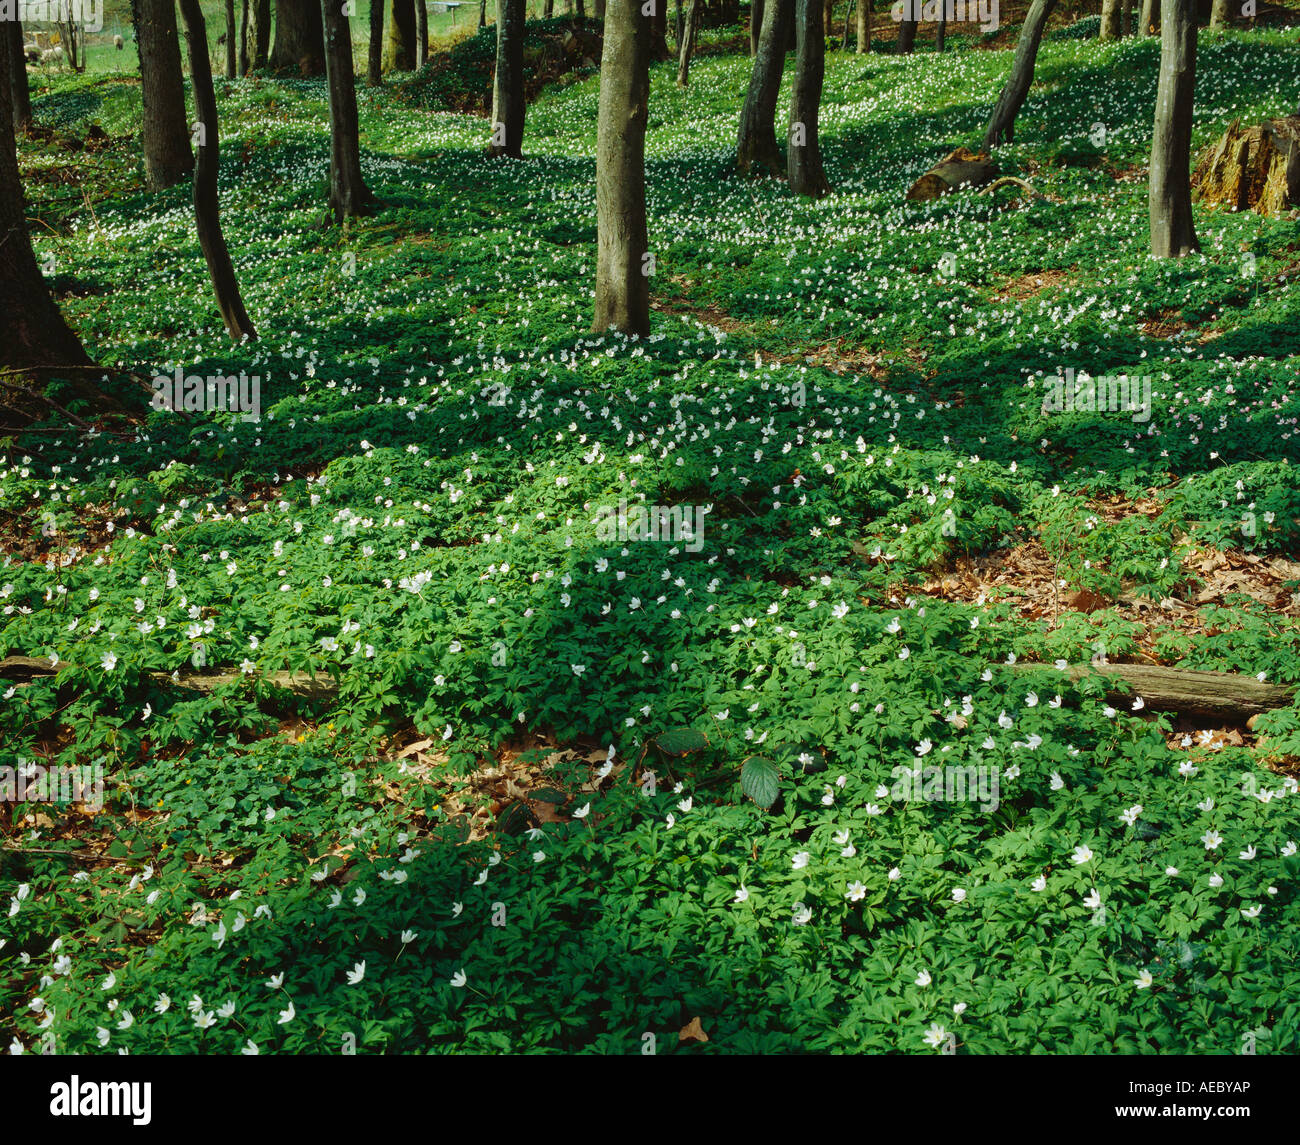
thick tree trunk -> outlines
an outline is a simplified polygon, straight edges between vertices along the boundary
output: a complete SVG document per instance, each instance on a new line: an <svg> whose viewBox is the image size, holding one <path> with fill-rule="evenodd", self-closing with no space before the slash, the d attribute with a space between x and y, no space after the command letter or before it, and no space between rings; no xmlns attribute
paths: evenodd
<svg viewBox="0 0 1300 1145"><path fill-rule="evenodd" d="M0 20L0 31L4 37L4 43L0 48L7 53L9 60L9 80L12 111L12 126L15 134L24 134L33 120L23 43L24 39L20 19Z"/></svg>
<svg viewBox="0 0 1300 1145"><path fill-rule="evenodd" d="M630 335L649 335L649 276L652 266L648 253L645 186L644 145L648 113L651 19L642 13L642 0L608 0L600 73L597 154L598 247L593 332L614 328Z"/></svg>
<svg viewBox="0 0 1300 1145"><path fill-rule="evenodd" d="M198 154L195 168L193 197L198 237L208 268L218 306L230 337L235 341L256 338L255 330L245 310L229 253L220 225L218 193L219 153L219 129L215 96L210 68L205 24L199 0L179 0L184 25L197 120Z"/></svg>
<svg viewBox="0 0 1300 1145"><path fill-rule="evenodd" d="M234 0L224 0L224 11L226 31L224 42L224 76L229 80L237 77L237 27Z"/></svg>
<svg viewBox="0 0 1300 1145"><path fill-rule="evenodd" d="M1099 32L1099 38L1104 41L1111 41L1119 39L1121 35L1121 9L1120 0L1103 0L1101 11L1101 22Z"/></svg>
<svg viewBox="0 0 1300 1145"><path fill-rule="evenodd" d="M1058 0L1033 0L1020 34L1011 72L995 106L983 142L983 147L988 150L1003 142L1013 142L1015 120L1024 103L1033 80L1036 58L1046 24Z"/></svg>
<svg viewBox="0 0 1300 1145"><path fill-rule="evenodd" d="M390 71L412 71L415 65L415 16L413 0L388 0L387 35L384 56L384 68Z"/></svg>
<svg viewBox="0 0 1300 1145"><path fill-rule="evenodd" d="M667 46L666 34L667 30L667 0L642 0L651 5L651 58L655 61L666 61L674 58Z"/></svg>
<svg viewBox="0 0 1300 1145"><path fill-rule="evenodd" d="M1202 152L1191 178L1192 192L1204 203L1238 211L1253 210L1264 216L1278 216L1300 206L1300 114L1244 128L1235 120L1219 140Z"/></svg>
<svg viewBox="0 0 1300 1145"><path fill-rule="evenodd" d="M523 45L525 30L525 0L497 0L497 48L491 123L492 135L488 150L489 156L521 158L526 112L523 69Z"/></svg>
<svg viewBox="0 0 1300 1145"><path fill-rule="evenodd" d="M797 28L796 71L792 88L787 172L790 188L797 193L816 198L829 194L830 186L824 172L819 146L818 119L824 76L824 30L822 26L823 9L819 0L796 0L796 24Z"/></svg>
<svg viewBox="0 0 1300 1145"><path fill-rule="evenodd" d="M779 176L784 167L775 136L775 116L785 59L785 46L793 20L793 0L766 0L758 51L753 60L750 82L741 116L737 148L737 167L742 172L749 172L757 168Z"/></svg>
<svg viewBox="0 0 1300 1145"><path fill-rule="evenodd" d="M319 76L324 74L325 66L321 11L317 0L276 0L276 18L274 43L268 66L277 71L292 71L304 76Z"/></svg>
<svg viewBox="0 0 1300 1145"><path fill-rule="evenodd" d="M384 41L384 0L371 0L369 11L368 53L367 60L367 81L369 86L374 87L382 86L383 81L382 68Z"/></svg>
<svg viewBox="0 0 1300 1145"><path fill-rule="evenodd" d="M984 154L977 155L964 148L958 148L941 160L919 178L907 192L905 198L911 201L928 201L964 187L980 187L992 181L998 174L998 169Z"/></svg>
<svg viewBox="0 0 1300 1145"><path fill-rule="evenodd" d="M835 0L824 0L823 13L823 27L827 50L832 50L833 46L830 41L834 33L834 24Z"/></svg>
<svg viewBox="0 0 1300 1145"><path fill-rule="evenodd" d="M272 25L271 8L271 0L251 0L252 33L250 47L252 69L266 68L268 64Z"/></svg>
<svg viewBox="0 0 1300 1145"><path fill-rule="evenodd" d="M250 24L250 0L242 0L241 9L241 24L239 42L237 67L239 75L244 76L249 73L249 46Z"/></svg>
<svg viewBox="0 0 1300 1145"><path fill-rule="evenodd" d="M1149 206L1152 256L1162 258L1181 258L1199 249L1192 213L1190 178L1190 152L1193 118L1197 32L1195 0L1162 0L1161 61L1156 102L1149 180Z"/></svg>
<svg viewBox="0 0 1300 1145"><path fill-rule="evenodd" d="M428 33L426 0L415 0L415 17L416 27L415 32L416 66L417 70L424 66L428 58Z"/></svg>
<svg viewBox="0 0 1300 1145"><path fill-rule="evenodd" d="M595 0L594 9L594 18L602 22L605 18L606 6L605 0Z"/></svg>
<svg viewBox="0 0 1300 1145"><path fill-rule="evenodd" d="M93 364L62 316L44 280L35 257L28 232L13 129L11 52L0 50L0 366L22 369L33 368L57 370L61 367L86 367Z"/></svg>
<svg viewBox="0 0 1300 1145"><path fill-rule="evenodd" d="M701 0L690 0L680 41L679 66L677 81L678 85L684 88L688 86L690 61L693 53L701 15Z"/></svg>
<svg viewBox="0 0 1300 1145"><path fill-rule="evenodd" d="M1146 36L1154 34L1157 30L1159 19L1159 0L1142 0L1139 35Z"/></svg>
<svg viewBox="0 0 1300 1145"><path fill-rule="evenodd" d="M766 0L753 0L750 11L750 26L749 30L750 50L750 57L756 56L760 39L762 22L764 17Z"/></svg>
<svg viewBox="0 0 1300 1145"><path fill-rule="evenodd" d="M321 0L325 41L330 120L330 215L338 221L371 213L373 197L363 180L360 164L358 116L349 18L343 14L343 0Z"/></svg>
<svg viewBox="0 0 1300 1145"><path fill-rule="evenodd" d="M870 46L871 0L856 0L856 54L869 54Z"/></svg>
<svg viewBox="0 0 1300 1145"><path fill-rule="evenodd" d="M1209 27L1223 27L1231 24L1232 17L1230 0L1213 0L1209 23Z"/></svg>
<svg viewBox="0 0 1300 1145"><path fill-rule="evenodd" d="M900 22L897 46L897 52L901 55L913 54L918 24L916 19L905 19ZM905 0L904 13L908 15L911 11L910 4L920 5L920 0Z"/></svg>
<svg viewBox="0 0 1300 1145"><path fill-rule="evenodd" d="M156 191L178 183L193 170L194 162L187 119L175 7L172 0L133 0L133 16L141 74L142 134L146 187Z"/></svg>
<svg viewBox="0 0 1300 1145"><path fill-rule="evenodd" d="M1134 17L1135 0L1121 0L1122 14L1121 36L1126 38L1131 37L1134 33L1133 21Z"/></svg>

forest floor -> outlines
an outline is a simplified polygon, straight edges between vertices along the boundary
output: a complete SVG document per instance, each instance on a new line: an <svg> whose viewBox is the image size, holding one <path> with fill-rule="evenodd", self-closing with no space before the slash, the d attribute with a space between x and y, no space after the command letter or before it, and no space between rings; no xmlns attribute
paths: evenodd
<svg viewBox="0 0 1300 1145"><path fill-rule="evenodd" d="M344 228L322 229L328 150L322 81L220 80L223 221L259 341L230 347L193 233L189 189L139 190L137 89L120 77L60 77L35 102L43 134L20 148L37 250L63 309L132 412L86 438L54 420L0 440L0 654L57 660L58 674L0 679L0 767L104 777L103 805L27 802L0 822L0 1029L7 1045L78 1052L339 1052L492 1051L678 1051L1236 1052L1250 1035L1265 1053L1300 1049L1300 703L1244 724L1175 716L1060 673L1057 662L1161 663L1300 685L1300 221L1197 210L1202 254L1175 263L1149 260L1145 182L1159 44L1049 37L1016 138L996 159L1050 199L1013 188L907 204L904 191L940 155L978 141L1011 54L828 57L822 135L833 196L815 203L727 173L747 59L702 57L682 92L670 64L654 68L647 150L654 331L645 341L589 333L595 259L595 78L547 91L528 110L524 161L486 161L482 118L423 107L413 88L359 89L365 174L383 209ZM1300 31L1201 36L1195 145L1295 106ZM260 415L152 410L136 383L181 373L257 378ZM1052 412L1053 377L1125 376L1131 401ZM655 541L636 531L638 506L669 508L700 527ZM266 682L286 669L333 680L333 696L297 697Z"/></svg>

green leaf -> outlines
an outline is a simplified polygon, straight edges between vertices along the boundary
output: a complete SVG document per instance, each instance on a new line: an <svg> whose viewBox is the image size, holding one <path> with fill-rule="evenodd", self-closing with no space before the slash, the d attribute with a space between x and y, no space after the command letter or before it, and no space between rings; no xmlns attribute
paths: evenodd
<svg viewBox="0 0 1300 1145"><path fill-rule="evenodd" d="M696 751L703 750L711 745L704 733L688 728L670 729L656 737L654 741L661 751L671 756L684 756Z"/></svg>
<svg viewBox="0 0 1300 1145"><path fill-rule="evenodd" d="M761 807L770 808L777 798L780 790L778 766L772 760L761 756L751 756L743 762L741 770L741 786L745 794Z"/></svg>

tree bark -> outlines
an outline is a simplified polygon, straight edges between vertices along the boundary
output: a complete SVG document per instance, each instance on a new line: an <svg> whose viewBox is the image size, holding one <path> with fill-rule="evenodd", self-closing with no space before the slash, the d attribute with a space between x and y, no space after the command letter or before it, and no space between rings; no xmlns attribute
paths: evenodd
<svg viewBox="0 0 1300 1145"><path fill-rule="evenodd" d="M1142 4L1140 22L1141 26L1139 32L1140 36L1149 36L1156 32L1159 19L1159 0L1142 0Z"/></svg>
<svg viewBox="0 0 1300 1145"><path fill-rule="evenodd" d="M497 0L497 43L496 64L493 84L492 135L488 150L489 156L521 158L526 113L523 68L523 47L526 13L524 0Z"/></svg>
<svg viewBox="0 0 1300 1145"><path fill-rule="evenodd" d="M237 75L237 26L234 0L224 0L224 11L226 30L224 45L224 76L228 79L234 79Z"/></svg>
<svg viewBox="0 0 1300 1145"><path fill-rule="evenodd" d="M648 275L651 269L648 253L645 188L644 147L648 110L651 21L642 11L642 0L608 0L600 73L596 185L598 220L598 244L593 333L613 328L631 336L650 334Z"/></svg>
<svg viewBox="0 0 1300 1145"><path fill-rule="evenodd" d="M605 0L595 0L594 7L594 18L600 21L604 21L606 10L606 4Z"/></svg>
<svg viewBox="0 0 1300 1145"><path fill-rule="evenodd" d="M751 57L756 57L761 34L761 28L765 11L765 0L752 0L750 12L750 26L749 30L750 52Z"/></svg>
<svg viewBox="0 0 1300 1145"><path fill-rule="evenodd" d="M690 60L694 49L701 12L701 0L690 0L680 40L679 65L677 84L683 88L688 87Z"/></svg>
<svg viewBox="0 0 1300 1145"><path fill-rule="evenodd" d="M1101 22L1099 32L1099 39L1103 41L1111 41L1119 39L1121 34L1121 11L1120 0L1103 0L1101 11Z"/></svg>
<svg viewBox="0 0 1300 1145"><path fill-rule="evenodd" d="M785 46L793 19L794 0L767 0L758 49L753 62L750 81L740 121L737 149L737 168L742 172L749 172L757 168L779 176L785 167L775 137L775 116L785 59Z"/></svg>
<svg viewBox="0 0 1300 1145"><path fill-rule="evenodd" d="M824 29L822 25L823 9L819 0L796 0L796 24L797 28L796 71L792 88L787 172L791 191L818 199L830 193L830 186L824 172L819 146L818 120L824 77Z"/></svg>
<svg viewBox="0 0 1300 1145"><path fill-rule="evenodd" d="M905 198L911 201L928 201L964 187L980 187L992 181L998 174L998 168L983 155L977 155L964 148L958 148L941 160L919 178L907 192Z"/></svg>
<svg viewBox="0 0 1300 1145"><path fill-rule="evenodd" d="M943 53L946 48L946 29L947 25L946 12L946 7L944 7L936 24L936 52Z"/></svg>
<svg viewBox="0 0 1300 1145"><path fill-rule="evenodd" d="M250 0L242 0L241 9L241 24L239 42L237 67L239 75L244 76L249 73L249 46L250 24Z"/></svg>
<svg viewBox="0 0 1300 1145"><path fill-rule="evenodd" d="M271 15L271 0L251 0L252 31L250 48L252 70L268 67L268 62L272 24Z"/></svg>
<svg viewBox="0 0 1300 1145"><path fill-rule="evenodd" d="M1226 26L1230 25L1232 19L1230 5L1230 0L1213 0L1210 17L1209 26L1213 28Z"/></svg>
<svg viewBox="0 0 1300 1145"><path fill-rule="evenodd" d="M198 237L208 268L219 310L232 340L255 339L256 333L245 309L220 223L218 194L219 152L219 128L215 96L210 68L205 24L199 0L179 0L184 25L197 120L198 153L194 176L193 199Z"/></svg>
<svg viewBox="0 0 1300 1145"><path fill-rule="evenodd" d="M303 76L321 76L325 71L323 33L319 3L315 0L276 0L276 19L274 43L268 66L277 71L294 71Z"/></svg>
<svg viewBox="0 0 1300 1145"><path fill-rule="evenodd" d="M382 86L383 82L382 68L384 21L384 6L382 0L371 0L369 11L368 53L367 60L367 84L372 87Z"/></svg>
<svg viewBox="0 0 1300 1145"><path fill-rule="evenodd" d="M651 59L661 62L673 59L672 54L667 46L666 34L667 28L667 0L643 0L651 5Z"/></svg>
<svg viewBox="0 0 1300 1145"><path fill-rule="evenodd" d="M1121 0L1122 14L1121 36L1125 38L1133 36L1134 32L1133 22L1134 16L1135 0Z"/></svg>
<svg viewBox="0 0 1300 1145"><path fill-rule="evenodd" d="M830 42L834 32L834 22L835 0L824 0L823 17L823 28L827 50L832 50L833 46Z"/></svg>
<svg viewBox="0 0 1300 1145"><path fill-rule="evenodd" d="M415 16L413 0L388 0L387 35L384 54L384 68L389 71L412 71L415 64Z"/></svg>
<svg viewBox="0 0 1300 1145"><path fill-rule="evenodd" d="M155 191L174 185L186 177L194 168L186 111L175 7L171 0L133 0L133 16L141 74L142 134L146 187Z"/></svg>
<svg viewBox="0 0 1300 1145"><path fill-rule="evenodd" d="M24 39L20 20L16 16L12 19L0 21L5 41L0 47L9 57L9 80L12 111L12 126L15 134L24 134L33 120L24 49Z"/></svg>
<svg viewBox="0 0 1300 1145"><path fill-rule="evenodd" d="M31 245L18 167L13 126L11 52L0 50L0 366L22 369L57 370L64 367L90 367L93 363L61 314L45 282Z"/></svg>
<svg viewBox="0 0 1300 1145"><path fill-rule="evenodd" d="M918 23L916 19L905 19L900 22L897 46L897 52L901 55L913 54L914 50ZM911 5L915 4L919 6L921 0L905 0L904 13L909 15L912 10Z"/></svg>
<svg viewBox="0 0 1300 1145"><path fill-rule="evenodd" d="M429 44L428 37L427 14L426 0L415 0L415 43L416 55L415 64L417 70L423 67L427 61Z"/></svg>
<svg viewBox="0 0 1300 1145"><path fill-rule="evenodd" d="M1197 32L1195 0L1162 0L1161 60L1156 102L1149 180L1149 206L1152 256L1160 258L1181 258L1199 249L1192 213L1190 181L1190 152L1193 118Z"/></svg>
<svg viewBox="0 0 1300 1145"><path fill-rule="evenodd" d="M856 0L856 54L870 54L870 44L871 0Z"/></svg>
<svg viewBox="0 0 1300 1145"><path fill-rule="evenodd" d="M549 19L553 17L554 13L554 0L545 0L543 7L543 19Z"/></svg>
<svg viewBox="0 0 1300 1145"><path fill-rule="evenodd" d="M1000 143L1013 141L1015 120L1024 103L1033 80L1037 53L1048 20L1058 0L1033 0L1020 34L1011 72L995 106L983 142L983 147L988 151Z"/></svg>
<svg viewBox="0 0 1300 1145"><path fill-rule="evenodd" d="M321 0L325 41L330 120L330 215L340 223L345 219L370 213L374 200L362 177L360 163L359 130L351 36L349 19L344 13L343 0Z"/></svg>
<svg viewBox="0 0 1300 1145"><path fill-rule="evenodd" d="M1251 210L1266 216L1282 215L1300 205L1300 114L1244 128L1235 120L1221 138L1202 153L1191 176L1193 194L1205 204L1225 207L1236 212Z"/></svg>

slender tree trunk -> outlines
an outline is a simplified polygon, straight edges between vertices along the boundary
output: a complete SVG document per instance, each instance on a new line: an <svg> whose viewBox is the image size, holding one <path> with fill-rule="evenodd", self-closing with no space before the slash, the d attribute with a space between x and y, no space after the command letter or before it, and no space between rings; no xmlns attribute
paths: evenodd
<svg viewBox="0 0 1300 1145"><path fill-rule="evenodd" d="M325 71L323 30L318 0L276 0L275 8L276 16L274 45L270 54L269 66L276 71L292 71L304 76L321 76Z"/></svg>
<svg viewBox="0 0 1300 1145"><path fill-rule="evenodd" d="M606 12L606 0L595 0L594 7L594 18L603 22Z"/></svg>
<svg viewBox="0 0 1300 1145"><path fill-rule="evenodd" d="M487 151L490 156L521 157L526 113L523 68L523 44L525 32L525 0L497 0L497 52L493 86L492 137Z"/></svg>
<svg viewBox="0 0 1300 1145"><path fill-rule="evenodd" d="M12 52L0 50L0 366L22 369L88 366L93 363L62 316L44 280L31 246L17 161L13 124L12 89Z"/></svg>
<svg viewBox="0 0 1300 1145"><path fill-rule="evenodd" d="M830 41L834 33L835 0L824 0L823 15L823 28L826 41L826 46L827 50L831 50L833 46Z"/></svg>
<svg viewBox="0 0 1300 1145"><path fill-rule="evenodd" d="M241 24L238 53L238 71L240 76L246 76L249 71L249 47L250 25L250 0L242 0L241 9Z"/></svg>
<svg viewBox="0 0 1300 1145"><path fill-rule="evenodd" d="M224 46L224 76L229 80L237 77L237 27L234 0L224 0L224 11L226 30Z"/></svg>
<svg viewBox="0 0 1300 1145"><path fill-rule="evenodd" d="M324 27L330 120L330 215L338 221L370 213L374 200L362 177L360 162L359 129L350 25L349 18L343 14L343 0L320 0Z"/></svg>
<svg viewBox="0 0 1300 1145"><path fill-rule="evenodd" d="M11 20L0 21L0 28L5 38L1 49L6 52L10 61L9 70L13 129L16 135L24 134L33 120L24 49L24 39L20 20L16 17Z"/></svg>
<svg viewBox="0 0 1300 1145"><path fill-rule="evenodd" d="M545 0L543 7L543 19L549 19L553 18L554 12L554 0Z"/></svg>
<svg viewBox="0 0 1300 1145"><path fill-rule="evenodd" d="M486 8L487 0L480 0L479 9L479 18L478 27L482 28L486 27Z"/></svg>
<svg viewBox="0 0 1300 1145"><path fill-rule="evenodd" d="M1199 249L1192 213L1190 182L1190 152L1192 132L1197 39L1196 0L1162 0L1161 55L1150 166L1149 201L1152 256L1160 258L1181 258Z"/></svg>
<svg viewBox="0 0 1300 1145"><path fill-rule="evenodd" d="M642 0L651 5L651 58L656 61L666 61L672 59L672 54L667 46L666 34L667 30L667 0Z"/></svg>
<svg viewBox="0 0 1300 1145"><path fill-rule="evenodd" d="M251 66L254 70L267 67L268 63L272 25L271 12L271 0L251 0L252 33L250 50L252 55Z"/></svg>
<svg viewBox="0 0 1300 1145"><path fill-rule="evenodd" d="M428 37L427 14L426 0L415 0L415 17L416 27L415 32L416 66L417 70L423 67L427 61L429 44Z"/></svg>
<svg viewBox="0 0 1300 1145"><path fill-rule="evenodd" d="M388 11L387 34L384 56L384 68L389 71L412 71L415 65L415 16L413 0L388 0Z"/></svg>
<svg viewBox="0 0 1300 1145"><path fill-rule="evenodd" d="M750 54L752 58L757 55L761 32L761 28L764 17L766 0L752 0L750 12Z"/></svg>
<svg viewBox="0 0 1300 1145"><path fill-rule="evenodd" d="M683 88L688 87L690 60L694 49L701 13L701 0L690 0L680 41L679 67L677 81L678 85Z"/></svg>
<svg viewBox="0 0 1300 1145"><path fill-rule="evenodd" d="M745 173L757 168L775 175L782 174L784 167L775 134L775 113L785 61L785 46L790 26L793 20L793 0L767 0L758 50L754 58L748 90L740 121L737 149L737 168Z"/></svg>
<svg viewBox="0 0 1300 1145"><path fill-rule="evenodd" d="M1230 4L1230 0L1213 0L1210 17L1209 26L1213 28L1226 26L1231 24L1232 17Z"/></svg>
<svg viewBox="0 0 1300 1145"><path fill-rule="evenodd" d="M198 156L195 168L193 197L198 237L212 281L219 310L232 340L256 339L255 330L245 310L229 253L220 225L218 191L219 155L219 128L216 103L209 61L205 24L199 0L179 0L184 25L197 120Z"/></svg>
<svg viewBox="0 0 1300 1145"><path fill-rule="evenodd" d="M370 0L367 66L367 84L372 87L383 86L382 64L384 43L384 0Z"/></svg>
<svg viewBox="0 0 1300 1145"><path fill-rule="evenodd" d="M180 182L194 167L189 128L187 124L183 81L175 8L172 0L133 0L133 16L141 74L142 136L146 186L151 190L160 190Z"/></svg>
<svg viewBox="0 0 1300 1145"><path fill-rule="evenodd" d="M831 191L824 173L818 139L818 117L824 77L824 30L822 25L823 11L820 0L796 0L796 19L797 33L796 66L790 109L790 130L787 171L790 188L797 193L816 198L824 196Z"/></svg>
<svg viewBox="0 0 1300 1145"><path fill-rule="evenodd" d="M856 0L847 0L845 12L841 50L847 53L849 49L849 45L850 29L856 7Z"/></svg>
<svg viewBox="0 0 1300 1145"><path fill-rule="evenodd" d="M1119 39L1121 35L1121 11L1120 0L1102 0L1101 19L1099 38L1104 41L1111 41Z"/></svg>
<svg viewBox="0 0 1300 1145"><path fill-rule="evenodd" d="M870 50L870 21L871 17L870 0L856 0L856 54L868 54Z"/></svg>
<svg viewBox="0 0 1300 1145"><path fill-rule="evenodd" d="M1037 53L1047 22L1058 0L1033 0L1020 34L1010 76L1002 90L987 128L983 144L985 150L991 149L1000 143L1013 141L1015 120L1025 100L1033 80Z"/></svg>
<svg viewBox="0 0 1300 1145"><path fill-rule="evenodd" d="M946 47L946 33L947 23L945 6L942 10L936 25L936 51L941 53L945 51Z"/></svg>
<svg viewBox="0 0 1300 1145"><path fill-rule="evenodd" d="M682 0L675 0L675 34L674 41L679 57L685 32L685 25Z"/></svg>
<svg viewBox="0 0 1300 1145"><path fill-rule="evenodd" d="M900 22L897 46L897 52L901 55L913 54L914 50L918 24L916 19L905 18ZM918 10L922 0L905 0L904 12L905 17L913 14L913 4Z"/></svg>
<svg viewBox="0 0 1300 1145"><path fill-rule="evenodd" d="M575 7L576 7L576 15L580 18L585 18L585 5L584 0L577 0Z"/></svg>
<svg viewBox="0 0 1300 1145"><path fill-rule="evenodd" d="M1140 35L1147 36L1155 33L1159 19L1159 0L1142 0Z"/></svg>
<svg viewBox="0 0 1300 1145"><path fill-rule="evenodd" d="M630 335L650 334L648 275L653 268L648 253L645 188L644 147L648 108L651 19L642 13L642 0L608 0L600 74L597 155L598 248L593 332L601 332L613 328Z"/></svg>

